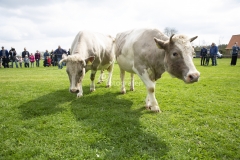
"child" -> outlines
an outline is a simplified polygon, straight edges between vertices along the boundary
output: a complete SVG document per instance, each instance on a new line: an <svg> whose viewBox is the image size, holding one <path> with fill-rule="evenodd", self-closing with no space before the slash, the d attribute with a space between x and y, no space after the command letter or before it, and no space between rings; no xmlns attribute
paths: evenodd
<svg viewBox="0 0 240 160"><path fill-rule="evenodd" d="M25 68L29 68L29 59L27 55L26 54L24 60Z"/></svg>
<svg viewBox="0 0 240 160"><path fill-rule="evenodd" d="M48 61L49 66L51 66L51 59L49 55L47 58L47 63Z"/></svg>
<svg viewBox="0 0 240 160"><path fill-rule="evenodd" d="M21 56L20 56L18 60L20 66L22 69L22 64L23 60Z"/></svg>
<svg viewBox="0 0 240 160"><path fill-rule="evenodd" d="M209 52L206 56L206 61L205 65L208 66L210 57L210 56Z"/></svg>
<svg viewBox="0 0 240 160"><path fill-rule="evenodd" d="M30 58L31 66L32 67L34 67L35 58L33 54L31 53L30 57L28 58Z"/></svg>

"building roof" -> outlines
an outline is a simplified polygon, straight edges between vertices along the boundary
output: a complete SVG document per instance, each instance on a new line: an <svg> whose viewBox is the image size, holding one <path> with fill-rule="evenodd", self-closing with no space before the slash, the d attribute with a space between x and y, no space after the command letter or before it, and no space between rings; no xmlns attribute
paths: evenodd
<svg viewBox="0 0 240 160"><path fill-rule="evenodd" d="M237 43L240 44L240 34L238 35L232 35L232 36L226 48L224 49L232 49L232 45L233 46L235 42L239 42Z"/></svg>

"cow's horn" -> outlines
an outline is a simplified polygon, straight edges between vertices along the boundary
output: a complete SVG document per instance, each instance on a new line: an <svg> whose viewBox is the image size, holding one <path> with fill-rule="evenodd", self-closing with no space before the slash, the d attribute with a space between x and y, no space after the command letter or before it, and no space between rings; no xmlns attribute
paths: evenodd
<svg viewBox="0 0 240 160"><path fill-rule="evenodd" d="M193 37L189 39L190 41L191 42L195 40L198 36L194 36L196 37Z"/></svg>
<svg viewBox="0 0 240 160"><path fill-rule="evenodd" d="M175 35L173 33L170 38L170 43L173 43L172 37Z"/></svg>

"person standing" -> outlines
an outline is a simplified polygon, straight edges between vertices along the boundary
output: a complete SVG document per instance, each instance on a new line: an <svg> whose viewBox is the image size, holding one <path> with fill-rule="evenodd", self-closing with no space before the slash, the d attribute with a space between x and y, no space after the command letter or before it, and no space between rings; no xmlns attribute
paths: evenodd
<svg viewBox="0 0 240 160"><path fill-rule="evenodd" d="M59 64L59 62L62 58L62 56L64 53L67 54L66 50L62 49L59 45L58 47L59 48L55 50L54 53L54 54L57 58L58 65L58 69L62 69L63 68L63 64Z"/></svg>
<svg viewBox="0 0 240 160"><path fill-rule="evenodd" d="M26 58L25 57L26 54L29 58L30 55L28 51L27 51L25 47L24 50L22 53L22 58Z"/></svg>
<svg viewBox="0 0 240 160"><path fill-rule="evenodd" d="M203 46L203 48L202 48L200 53L201 61L201 66L206 64L205 63L207 53L207 49Z"/></svg>
<svg viewBox="0 0 240 160"><path fill-rule="evenodd" d="M41 56L38 50L37 50L35 54L36 66L37 67L39 67L40 60Z"/></svg>
<svg viewBox="0 0 240 160"><path fill-rule="evenodd" d="M23 60L21 56L20 56L18 61L19 61L20 68L22 68L22 64Z"/></svg>
<svg viewBox="0 0 240 160"><path fill-rule="evenodd" d="M11 50L9 52L9 56L11 63L12 69L13 67L13 63L15 63L17 69L18 67L18 63L16 57L17 54L15 48L11 47Z"/></svg>
<svg viewBox="0 0 240 160"><path fill-rule="evenodd" d="M210 49L210 57L212 61L212 66L216 66L217 64L216 55L217 57L218 47L214 44L216 43L212 43Z"/></svg>
<svg viewBox="0 0 240 160"><path fill-rule="evenodd" d="M232 48L232 53L231 66L235 66L237 62L238 54L238 53L240 49L238 45L238 41L237 43L236 41Z"/></svg>
<svg viewBox="0 0 240 160"><path fill-rule="evenodd" d="M33 54L31 52L29 59L30 59L31 67L34 67L35 58Z"/></svg>
<svg viewBox="0 0 240 160"><path fill-rule="evenodd" d="M5 68L9 68L8 62L9 64L9 60L8 56L9 58L9 53L7 49L6 51L2 45L2 50L0 52L0 56L2 59L2 64L4 67Z"/></svg>
<svg viewBox="0 0 240 160"><path fill-rule="evenodd" d="M43 56L44 56L44 60L47 60L47 57L50 56L50 55L47 49L46 51Z"/></svg>
<svg viewBox="0 0 240 160"><path fill-rule="evenodd" d="M29 58L26 54L25 56L24 61L25 68L29 68Z"/></svg>
<svg viewBox="0 0 240 160"><path fill-rule="evenodd" d="M70 55L70 47L69 50L68 49L67 55Z"/></svg>

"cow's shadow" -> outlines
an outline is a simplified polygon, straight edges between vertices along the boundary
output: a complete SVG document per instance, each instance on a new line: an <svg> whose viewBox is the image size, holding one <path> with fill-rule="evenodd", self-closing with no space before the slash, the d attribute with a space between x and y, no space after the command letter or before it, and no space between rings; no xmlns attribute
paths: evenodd
<svg viewBox="0 0 240 160"><path fill-rule="evenodd" d="M135 111L130 108L134 103L130 100L123 98L122 94L108 90L101 94L91 94L88 86L83 87L84 92L84 96L80 98L75 98L76 94L67 93L66 89L53 92L39 97L33 100L27 102L19 106L20 111L23 119L28 119L55 114L68 110L61 105L68 101L71 110L77 122L78 122L92 132L87 131L85 137L93 137L99 140L86 141L87 145L93 150L99 150L104 152L105 154L103 159L132 159L130 158L137 154L144 159L147 159L143 157L149 157L162 158L167 154L168 150L166 143L162 141L156 136L152 132L148 132L144 130L145 127L141 125L140 121L142 114L146 114L145 109L141 107ZM118 157L122 156L121 152L124 153L125 157ZM47 98L49 101L46 103ZM103 87L98 88L104 89Z"/></svg>
<svg viewBox="0 0 240 160"><path fill-rule="evenodd" d="M142 115L146 113L144 107L140 107L140 108L136 110L132 110L131 107L134 103L132 101L123 98L122 94L110 92L106 92L101 95L97 94L95 95L91 94L71 102L72 112L75 116L76 120L87 128L91 129L93 135L87 135L90 137L98 133L98 140L94 141L86 142L94 150L100 150L105 151L106 154L103 159L128 159L132 157L137 154L144 159L144 157L151 157L160 158L166 155L168 151L168 148L165 142L161 141L158 137L154 136L155 133L148 132L144 131L144 127L139 122ZM119 157L121 152L124 153L125 157Z"/></svg>
<svg viewBox="0 0 240 160"><path fill-rule="evenodd" d="M66 89L64 90L60 90L44 95L32 100L25 103L24 103L18 107L21 113L22 117L22 119L29 119L38 117L43 116L45 116L58 113L59 112L61 112L65 110L66 109L62 107L61 104L70 100L72 96L69 94L67 94L67 90ZM67 96L62 96L62 95L66 95Z"/></svg>

